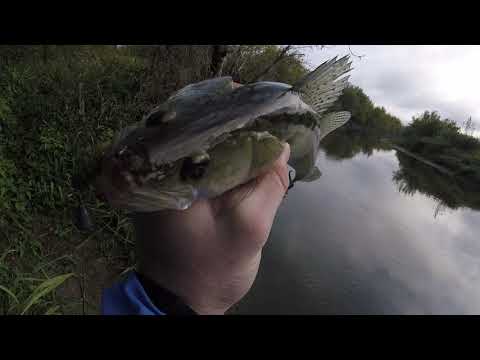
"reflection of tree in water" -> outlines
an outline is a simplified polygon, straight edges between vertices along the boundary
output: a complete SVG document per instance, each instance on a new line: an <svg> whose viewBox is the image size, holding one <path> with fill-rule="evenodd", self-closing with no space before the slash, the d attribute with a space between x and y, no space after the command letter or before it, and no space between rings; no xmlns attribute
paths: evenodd
<svg viewBox="0 0 480 360"><path fill-rule="evenodd" d="M451 209L456 209L464 207L480 210L480 193L473 182L463 177L457 176L450 177L440 173L433 168L398 151L397 153L400 169L394 172L393 179L397 185L400 192L411 195L419 192L438 201L437 207L435 210L435 216L447 207Z"/></svg>
<svg viewBox="0 0 480 360"><path fill-rule="evenodd" d="M464 207L480 210L480 193L475 181L469 180L465 176L455 175L451 177L440 173L434 168L406 155L401 152L396 151L400 169L393 173L393 179L401 193L412 195L418 192L436 200L434 212L435 217L443 213L448 209L458 209ZM381 136L348 129L330 134L322 140L320 146L325 152L327 157L334 160L341 160L350 159L360 153L370 156L374 150L392 150L388 144L381 141Z"/></svg>
<svg viewBox="0 0 480 360"><path fill-rule="evenodd" d="M350 131L339 131L331 133L321 141L320 146L325 152L327 157L334 160L343 160L352 158L359 153L362 153L368 156L372 155L374 150L391 150L387 144L383 143L378 135L372 134L367 134L364 132L354 131Z"/></svg>

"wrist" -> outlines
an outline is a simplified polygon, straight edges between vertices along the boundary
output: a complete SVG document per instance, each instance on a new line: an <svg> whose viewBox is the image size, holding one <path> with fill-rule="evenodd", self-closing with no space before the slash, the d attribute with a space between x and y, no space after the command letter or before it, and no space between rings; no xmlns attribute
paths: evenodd
<svg viewBox="0 0 480 360"><path fill-rule="evenodd" d="M199 313L195 311L178 296L170 290L159 284L143 273L136 271L135 274L150 300L159 310L169 315L196 315Z"/></svg>
<svg viewBox="0 0 480 360"><path fill-rule="evenodd" d="M158 273L166 274L166 272L159 272L157 271L151 272L140 266L136 273L147 294L155 305L161 310L174 315L224 315L231 305L221 301L212 295L215 291L207 286L195 286L194 281L182 281L178 276L171 280L166 276L159 278Z"/></svg>

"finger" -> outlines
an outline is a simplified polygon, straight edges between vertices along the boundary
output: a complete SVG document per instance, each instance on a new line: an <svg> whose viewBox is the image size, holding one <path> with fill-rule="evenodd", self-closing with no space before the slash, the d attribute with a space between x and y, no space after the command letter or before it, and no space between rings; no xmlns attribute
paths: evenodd
<svg viewBox="0 0 480 360"><path fill-rule="evenodd" d="M246 199L250 197L256 190L259 183L265 181L265 177L270 178L269 173L273 172L272 179L278 183L273 188L280 186L280 189L284 187L288 188L289 184L288 175L282 168L285 167L290 155L290 147L287 142L284 145L283 151L279 156L276 161L267 168L263 169L262 173L252 180L244 184L238 186L228 191L219 197L211 200L211 204L215 214L220 215L235 208ZM278 177L274 175L278 173Z"/></svg>
<svg viewBox="0 0 480 360"><path fill-rule="evenodd" d="M241 229L245 232L245 236L250 239L250 244L255 252L264 246L267 240L277 211L281 203L288 188L289 183L287 162L290 154L290 147L287 145L277 161L274 164L270 170L257 178L256 183L250 196L240 203L236 209L237 219L241 225Z"/></svg>
<svg viewBox="0 0 480 360"><path fill-rule="evenodd" d="M284 197L289 185L288 170L287 164L290 154L290 147L287 142L281 155L269 170L265 173L257 178L256 185L252 193L245 202L245 206L252 210L260 208L265 212L272 215L272 220L275 214L275 213Z"/></svg>
<svg viewBox="0 0 480 360"><path fill-rule="evenodd" d="M218 216L223 216L230 220L230 226L234 226L235 232L241 240L238 248L256 253L264 246L270 232L276 212L289 186L287 162L290 155L290 148L287 144L278 159L270 168L267 172L248 183L238 187L223 196L212 203L214 210ZM249 240L246 244L245 239Z"/></svg>
<svg viewBox="0 0 480 360"><path fill-rule="evenodd" d="M214 200L214 208L221 212L235 208L248 198L257 193L259 184L263 184L259 194L264 193L267 188L272 188L274 193L283 193L287 190L282 190L283 188L287 189L289 184L288 173L284 170L290 154L290 148L287 142L282 152L279 157L270 167L266 169L256 178L227 192L220 197ZM273 181L274 183L273 187L269 184ZM279 195L274 194L275 197Z"/></svg>

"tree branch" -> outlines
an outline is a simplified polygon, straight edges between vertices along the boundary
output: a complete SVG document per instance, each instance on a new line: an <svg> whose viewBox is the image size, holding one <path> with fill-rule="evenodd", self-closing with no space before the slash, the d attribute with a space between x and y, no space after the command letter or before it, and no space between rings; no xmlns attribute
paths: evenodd
<svg viewBox="0 0 480 360"><path fill-rule="evenodd" d="M210 69L211 76L215 77L219 77L221 76L224 63L229 50L229 46L227 45L213 45L212 48L212 56L211 60Z"/></svg>
<svg viewBox="0 0 480 360"><path fill-rule="evenodd" d="M358 58L358 59L362 59L365 55L360 55L354 54L352 50L351 49L350 45L348 45L348 48L351 55Z"/></svg>
<svg viewBox="0 0 480 360"><path fill-rule="evenodd" d="M282 49L282 50L274 61L265 69L258 75L253 78L248 82L251 83L256 81L265 75L279 62L285 58L289 50L291 50L292 46L293 45L289 45Z"/></svg>

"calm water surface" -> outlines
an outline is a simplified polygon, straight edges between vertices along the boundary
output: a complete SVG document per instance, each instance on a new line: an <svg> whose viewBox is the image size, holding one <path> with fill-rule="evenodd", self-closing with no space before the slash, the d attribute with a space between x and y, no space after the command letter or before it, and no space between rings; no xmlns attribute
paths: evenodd
<svg viewBox="0 0 480 360"><path fill-rule="evenodd" d="M262 262L258 276L250 292L241 302L235 312L255 314L480 314L480 212L469 209L443 209L434 217L438 201L421 194L408 195L400 192L392 177L399 164L394 151L374 151L370 157L359 153L350 159L339 161L332 160L320 153L318 164L323 174L320 179L312 183L297 183L280 208L267 245L264 250Z"/></svg>

